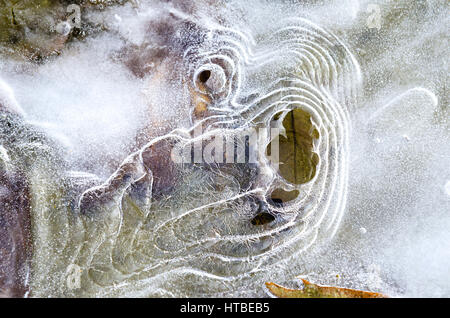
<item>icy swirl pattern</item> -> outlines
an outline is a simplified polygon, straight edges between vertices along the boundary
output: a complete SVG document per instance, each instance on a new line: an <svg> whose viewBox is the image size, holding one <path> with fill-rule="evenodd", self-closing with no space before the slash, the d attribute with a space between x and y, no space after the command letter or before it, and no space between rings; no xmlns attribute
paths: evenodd
<svg viewBox="0 0 450 318"><path fill-rule="evenodd" d="M283 20L262 35L218 26L209 26L203 42L186 48L184 58L190 80L188 84L195 99L192 108L192 130L178 130L152 141L139 151L130 155L114 175L103 184L89 189L69 206L58 204L73 194L63 192L63 188L76 187L77 179L86 182L87 176L73 174L56 177L52 171L32 177L36 235L32 290L35 296L61 295L70 296L196 296L260 295L267 275L294 266L302 253L333 238L345 208L348 161L348 141L350 130L350 112L356 104L361 77L359 67L349 49L335 36L305 19ZM192 133L201 123L205 135L230 135L253 128L282 127L298 109L310 127L312 152L318 159L310 178L305 182L295 182L276 168L263 151L255 164L222 165L218 164L170 164L170 150L177 145L187 146L195 142ZM270 194L275 190L299 193L291 200L277 204L270 201ZM164 188L164 180L170 180L172 190L151 196L157 186ZM266 149L276 136L266 135L259 149ZM262 212L269 221L252 222Z"/></svg>

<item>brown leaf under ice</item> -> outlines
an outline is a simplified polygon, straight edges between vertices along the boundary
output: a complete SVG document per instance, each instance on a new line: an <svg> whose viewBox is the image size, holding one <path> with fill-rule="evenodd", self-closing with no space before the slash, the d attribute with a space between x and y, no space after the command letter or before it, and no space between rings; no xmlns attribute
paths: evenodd
<svg viewBox="0 0 450 318"><path fill-rule="evenodd" d="M303 289L290 289L279 285L272 282L267 282L266 286L270 292L275 296L281 298L389 298L386 295L379 293L359 290L346 288L327 286L323 286L312 283L302 278L299 278L302 280L304 287Z"/></svg>

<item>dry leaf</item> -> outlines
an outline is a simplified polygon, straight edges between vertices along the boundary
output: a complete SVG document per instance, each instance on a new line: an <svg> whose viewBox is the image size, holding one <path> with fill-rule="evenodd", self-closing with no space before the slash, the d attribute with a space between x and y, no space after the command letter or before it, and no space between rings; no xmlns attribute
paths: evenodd
<svg viewBox="0 0 450 318"><path fill-rule="evenodd" d="M279 159L280 163L279 168L280 175L287 181L294 184L304 184L311 180L315 175L316 171L316 167L319 161L319 157L314 151L314 140L319 138L319 133L311 121L311 115L303 109L298 108L290 111L284 118L282 123L285 129L286 136L279 136ZM267 154L270 156L271 143L267 148Z"/></svg>
<svg viewBox="0 0 450 318"><path fill-rule="evenodd" d="M378 293L365 291L346 288L327 286L323 286L312 283L304 279L300 278L304 285L304 289L289 289L271 282L267 282L266 286L273 295L280 298L388 298L388 296Z"/></svg>

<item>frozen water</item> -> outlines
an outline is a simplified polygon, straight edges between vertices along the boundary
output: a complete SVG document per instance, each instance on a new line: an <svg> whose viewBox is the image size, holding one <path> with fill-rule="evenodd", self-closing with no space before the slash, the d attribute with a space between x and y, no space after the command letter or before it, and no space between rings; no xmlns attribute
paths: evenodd
<svg viewBox="0 0 450 318"><path fill-rule="evenodd" d="M302 274L315 282L377 291L396 296L450 296L449 214L449 118L447 90L448 6L445 1L425 2L395 1L346 1L271 4L259 1L228 1L212 6L202 2L191 6L176 1L162 4L150 0L91 12L82 18L102 26L109 31L68 44L60 56L39 65L5 59L0 62L1 77L9 84L0 82L0 104L24 118L3 119L13 126L4 129L0 141L0 162L26 169L30 186L34 245L30 283L33 296L265 296L264 281L292 284L294 277ZM318 133L311 146L319 158L315 173L309 182L293 184L280 174L263 155L256 164L175 165L171 160L171 148L189 149L196 144L195 131L201 125L205 136L233 136L252 129L271 126L283 129L282 122L300 108L310 115L311 129ZM274 189L300 194L279 206L269 199ZM259 141L264 149L272 141L266 136Z"/></svg>

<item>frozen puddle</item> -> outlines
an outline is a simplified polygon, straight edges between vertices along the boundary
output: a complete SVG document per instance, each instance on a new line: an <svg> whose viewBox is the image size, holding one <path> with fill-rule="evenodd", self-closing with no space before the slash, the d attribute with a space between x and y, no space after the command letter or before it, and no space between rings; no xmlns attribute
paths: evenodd
<svg viewBox="0 0 450 318"><path fill-rule="evenodd" d="M401 1L399 7L412 12L396 24L389 15L399 9L384 5L379 17L368 16L373 12L355 8L352 1L336 2L327 6L243 4L238 1L226 6L191 6L179 4L130 3L91 11L81 17L90 26L102 26L94 35L63 44L60 55L39 64L7 59L0 63L0 105L1 115L0 148L0 202L6 225L20 232L20 240L2 232L7 253L20 253L20 263L0 262L14 279L5 287L39 297L184 296L265 296L264 282L271 281L290 285L295 276L305 275L319 283L371 290L395 296L448 296L450 292L449 258L443 243L448 241L449 150L448 107L440 76L443 66L425 57L422 44L439 38L431 28L445 11L438 3L424 7ZM418 11L426 22L422 33L405 40ZM427 80L420 79L398 60L416 61ZM62 37L76 31L77 27L57 31ZM12 199L14 190L18 188L24 200ZM403 57L396 49L418 55ZM431 261L432 273L421 266ZM430 281L430 286L420 288L422 280ZM15 244L22 247L18 252L8 248ZM19 230L27 221L31 227L25 231ZM449 50L436 44L435 51ZM424 256L418 262L416 252Z"/></svg>

